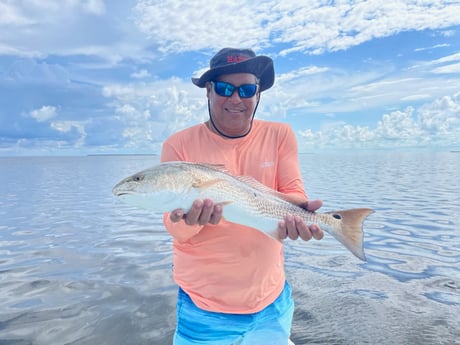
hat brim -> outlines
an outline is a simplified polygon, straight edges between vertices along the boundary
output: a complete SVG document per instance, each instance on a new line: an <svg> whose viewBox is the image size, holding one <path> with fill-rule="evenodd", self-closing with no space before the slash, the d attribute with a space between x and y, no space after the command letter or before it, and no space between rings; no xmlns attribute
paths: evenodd
<svg viewBox="0 0 460 345"><path fill-rule="evenodd" d="M274 71L273 60L266 56L256 56L256 57L245 60L241 62L231 64L211 69L206 72L199 78L192 78L192 82L197 86L203 88L205 87L207 82L214 80L217 76L225 74L246 73L254 74L259 80L259 84L260 92L269 89L274 83Z"/></svg>

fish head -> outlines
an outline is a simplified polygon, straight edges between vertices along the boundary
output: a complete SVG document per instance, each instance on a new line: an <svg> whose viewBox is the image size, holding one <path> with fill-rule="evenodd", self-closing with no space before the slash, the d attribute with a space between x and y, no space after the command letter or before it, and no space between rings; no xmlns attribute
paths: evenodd
<svg viewBox="0 0 460 345"><path fill-rule="evenodd" d="M147 186L144 182L146 178L146 174L143 172L139 172L122 180L113 187L112 192L115 196L119 196L135 194L139 194L146 193L148 190Z"/></svg>
<svg viewBox="0 0 460 345"><path fill-rule="evenodd" d="M165 163L153 167L149 169L141 171L123 179L112 188L112 193L123 201L129 204L152 210L157 210L169 207L173 207L177 204L179 195L183 195L189 187L191 183L179 164Z"/></svg>

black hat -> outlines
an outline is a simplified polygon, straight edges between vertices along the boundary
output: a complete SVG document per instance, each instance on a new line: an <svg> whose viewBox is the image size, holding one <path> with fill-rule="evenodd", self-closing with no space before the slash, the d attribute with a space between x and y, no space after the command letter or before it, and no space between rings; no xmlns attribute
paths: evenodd
<svg viewBox="0 0 460 345"><path fill-rule="evenodd" d="M246 49L224 48L217 53L210 61L210 69L199 78L192 78L192 82L199 87L203 88L206 84L206 82L214 80L217 76L225 74L242 73L250 73L255 75L259 80L260 92L268 89L273 85L275 76L274 73L273 61L271 58L262 55L258 56L250 49Z"/></svg>

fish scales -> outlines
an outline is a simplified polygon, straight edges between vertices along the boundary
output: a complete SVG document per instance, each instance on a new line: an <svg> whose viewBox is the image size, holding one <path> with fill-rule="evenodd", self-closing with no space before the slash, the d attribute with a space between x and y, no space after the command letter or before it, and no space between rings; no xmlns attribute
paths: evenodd
<svg viewBox="0 0 460 345"><path fill-rule="evenodd" d="M308 211L289 201L289 196L275 191L252 178L232 175L221 166L206 164L183 162L166 162L128 177L119 182L113 189L113 193L127 203L157 212L168 212L178 208L189 209L194 200L209 198L215 203L223 205L223 216L228 221L252 227L277 240L277 224L288 214L301 217L307 224L318 224L359 258L365 260L362 225L363 221L373 210L365 208L320 213Z"/></svg>

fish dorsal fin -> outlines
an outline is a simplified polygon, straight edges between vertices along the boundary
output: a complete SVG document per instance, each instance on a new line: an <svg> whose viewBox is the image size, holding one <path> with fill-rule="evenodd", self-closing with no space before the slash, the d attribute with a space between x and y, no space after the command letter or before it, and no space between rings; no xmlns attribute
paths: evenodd
<svg viewBox="0 0 460 345"><path fill-rule="evenodd" d="M236 179L246 184L256 190L260 192L260 193L272 195L272 196L283 200L292 203L293 200L287 196L287 195L277 191L263 184L254 178L250 176L234 176Z"/></svg>
<svg viewBox="0 0 460 345"><path fill-rule="evenodd" d="M207 168L221 172L233 176L231 172L227 169L225 165L220 163L219 164L215 163L200 163L198 164Z"/></svg>

